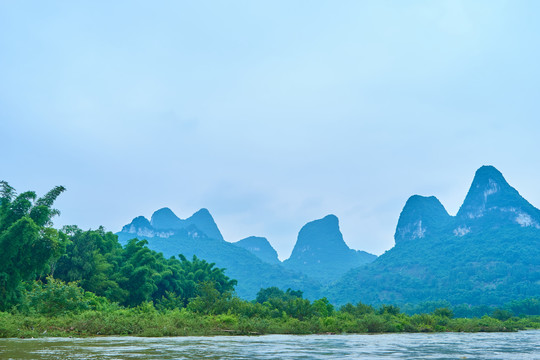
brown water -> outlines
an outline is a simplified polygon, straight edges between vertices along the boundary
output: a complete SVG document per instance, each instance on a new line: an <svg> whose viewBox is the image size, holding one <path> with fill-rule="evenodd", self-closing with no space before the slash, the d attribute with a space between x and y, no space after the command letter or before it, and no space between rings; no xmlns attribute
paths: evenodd
<svg viewBox="0 0 540 360"><path fill-rule="evenodd" d="M283 335L273 335L248 337L242 336L151 338L123 337L76 338L0 339L0 359L177 359L491 359L540 359L540 331L524 331L515 333L487 333L393 334L371 335L311 335L305 336Z"/></svg>

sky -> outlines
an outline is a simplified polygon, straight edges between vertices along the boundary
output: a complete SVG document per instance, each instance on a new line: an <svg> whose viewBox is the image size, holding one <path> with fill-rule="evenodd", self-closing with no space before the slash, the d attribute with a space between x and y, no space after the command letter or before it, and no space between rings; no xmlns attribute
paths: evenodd
<svg viewBox="0 0 540 360"><path fill-rule="evenodd" d="M540 42L539 1L460 1L126 1L0 1L0 177L20 192L33 189L42 195L58 184L68 188L54 204L61 212L54 225L76 224L83 229L103 227L115 233L139 214L149 218L156 209L169 206L181 219L204 207L210 211L227 242L253 235L266 237L284 260L290 255L300 228L308 222L335 213L348 246L379 255L391 248L399 214L410 195L435 195L452 215L458 211L476 171L482 165L494 165L530 203L540 208Z"/></svg>

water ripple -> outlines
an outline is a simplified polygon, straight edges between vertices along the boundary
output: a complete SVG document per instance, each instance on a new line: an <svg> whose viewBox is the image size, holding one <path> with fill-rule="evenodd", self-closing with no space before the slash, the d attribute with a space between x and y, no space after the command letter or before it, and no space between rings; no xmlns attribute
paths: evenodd
<svg viewBox="0 0 540 360"><path fill-rule="evenodd" d="M316 359L429 359L446 360L465 359L514 360L540 360L540 331L523 331L515 333L474 333L407 334L355 335L310 335L306 336L284 335L272 335L248 337L243 336L147 338L125 337L76 338L8 339L0 339L0 358L17 360L38 359L48 360L57 359L102 360L155 359L183 359L187 360L198 359Z"/></svg>

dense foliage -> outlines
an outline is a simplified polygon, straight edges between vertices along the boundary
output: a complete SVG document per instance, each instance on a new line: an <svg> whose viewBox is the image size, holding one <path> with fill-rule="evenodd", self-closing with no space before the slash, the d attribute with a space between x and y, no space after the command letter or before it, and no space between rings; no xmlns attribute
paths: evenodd
<svg viewBox="0 0 540 360"><path fill-rule="evenodd" d="M5 309L19 301L21 285L24 281L28 281L54 270L54 262L64 251L66 240L64 236L52 227L51 218L60 212L52 208L53 202L65 189L60 186L53 189L41 198L37 198L36 193L31 191L25 192L17 195L14 189L2 180L0 187L0 310Z"/></svg>
<svg viewBox="0 0 540 360"><path fill-rule="evenodd" d="M187 305L188 300L196 296L198 284L209 282L220 293L232 291L237 282L224 275L224 269L215 268L213 263L209 263L194 256L191 262L181 255L179 259L173 258L165 259L162 254L149 249L145 240L132 239L123 247L118 243L117 236L109 232L107 233L101 228L97 230L83 231L75 227L64 228L69 235L70 242L65 253L58 261L55 277L68 282L77 281L84 290L89 291L125 306L136 306L146 301L153 301L167 307Z"/></svg>
<svg viewBox="0 0 540 360"><path fill-rule="evenodd" d="M173 258L165 259L162 254L151 250L146 245L146 241L133 239L124 247L120 246L115 235L111 233L106 233L101 229L86 232L76 229L71 237L66 253L58 262L55 278L67 281L77 281L84 290L89 291L125 306L137 306L144 302L152 301L164 308L185 307L189 300L197 296L202 285L209 285L219 293L231 292L236 284L236 280L230 280L224 273L224 269L215 268L213 263L209 263L194 256L191 262L181 255L179 259Z"/></svg>
<svg viewBox="0 0 540 360"><path fill-rule="evenodd" d="M540 316L517 317L507 310L497 309L492 315L469 319L455 317L451 309L439 308L430 313L410 315L404 313L396 306L387 305L376 308L360 303L356 305L348 304L336 310L324 298L313 302L293 295L285 297L281 294L262 303L245 301L229 294L217 294L213 288L207 288L188 304L187 308L159 309L148 302L129 308L101 304L99 299L80 292L74 285L55 283L52 289L39 290L34 294L42 300L32 313L0 313L0 337L79 336L107 335L166 336L191 335L270 334L302 334L371 333L432 332L458 331L462 332L511 331L540 328ZM51 313L47 308L53 302L55 306L65 305L62 312Z"/></svg>
<svg viewBox="0 0 540 360"><path fill-rule="evenodd" d="M417 304L428 301L448 301L452 304L491 305L499 306L512 300L536 297L540 295L540 262L538 250L540 246L540 230L533 228L522 228L514 226L488 230L459 237L451 235L428 236L422 239L415 239L414 243L399 243L373 263L350 272L331 289L329 297L336 303L345 303L354 297L370 304L393 303L400 304L413 303Z"/></svg>

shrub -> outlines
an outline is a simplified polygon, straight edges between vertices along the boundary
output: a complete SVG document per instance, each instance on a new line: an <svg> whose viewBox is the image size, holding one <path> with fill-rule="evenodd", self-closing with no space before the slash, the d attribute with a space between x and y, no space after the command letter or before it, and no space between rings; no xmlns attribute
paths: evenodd
<svg viewBox="0 0 540 360"><path fill-rule="evenodd" d="M85 292L75 282L66 283L60 280L57 280L51 277L47 277L46 282L36 281L30 285L30 289L26 291L24 295L25 299L26 311L41 314L47 316L57 316L72 313L79 313L90 308L90 303L92 299L91 296L85 296Z"/></svg>

